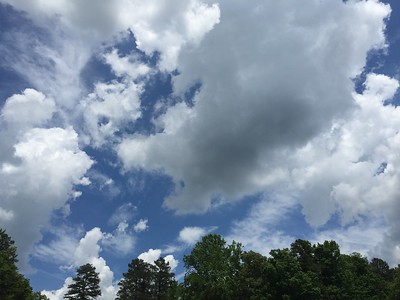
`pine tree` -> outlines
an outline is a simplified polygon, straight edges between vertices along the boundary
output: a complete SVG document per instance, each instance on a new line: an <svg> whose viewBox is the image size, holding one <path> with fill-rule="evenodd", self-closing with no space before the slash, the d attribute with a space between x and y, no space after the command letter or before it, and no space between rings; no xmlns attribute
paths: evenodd
<svg viewBox="0 0 400 300"><path fill-rule="evenodd" d="M136 258L129 263L127 273L123 273L123 279L119 282L120 290L118 291L117 298L119 300L141 300L152 299L153 289L154 267L150 264L145 262L141 259Z"/></svg>
<svg viewBox="0 0 400 300"><path fill-rule="evenodd" d="M99 275L96 271L95 267L89 263L79 267L77 270L77 276L73 279L74 283L70 284L68 287L68 292L65 294L64 299L77 300L85 300L96 299L96 297L100 296L101 292L99 284L100 282Z"/></svg>
<svg viewBox="0 0 400 300"><path fill-rule="evenodd" d="M31 299L33 295L31 287L28 280L22 275L18 271L16 264L18 260L17 259L16 249L15 243L5 231L4 229L0 229L0 299L4 300L25 299Z"/></svg>
<svg viewBox="0 0 400 300"><path fill-rule="evenodd" d="M160 300L165 300L170 298L169 293L172 287L176 285L176 281L174 279L175 274L171 272L171 268L168 261L167 263L164 258L161 257L154 262L155 266L154 283L154 291L155 299Z"/></svg>

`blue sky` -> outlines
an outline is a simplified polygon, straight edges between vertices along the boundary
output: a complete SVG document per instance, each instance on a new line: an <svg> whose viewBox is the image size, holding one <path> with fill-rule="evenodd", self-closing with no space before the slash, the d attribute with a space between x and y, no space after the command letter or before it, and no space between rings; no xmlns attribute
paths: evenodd
<svg viewBox="0 0 400 300"><path fill-rule="evenodd" d="M19 253L19 266L36 290L44 291L50 299L61 299L77 267L88 262L95 265L101 276L102 299L114 299L118 281L132 259L139 257L151 263L160 256L167 258L180 280L184 271L182 258L203 234L212 232L242 243L244 247L267 255L271 249L287 247L297 238L318 242L334 238L345 252L357 251L369 257L381 257L396 266L400 261L399 211L400 161L400 114L397 108L399 101L400 6L398 1L257 1L251 5L242 0L200 1L157 0L79 1L0 0L0 224L16 241Z"/></svg>

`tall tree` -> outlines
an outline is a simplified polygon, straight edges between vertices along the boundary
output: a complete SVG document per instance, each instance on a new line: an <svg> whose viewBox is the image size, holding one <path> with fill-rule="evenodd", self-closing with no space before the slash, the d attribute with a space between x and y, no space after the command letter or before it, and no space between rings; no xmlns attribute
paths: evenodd
<svg viewBox="0 0 400 300"><path fill-rule="evenodd" d="M188 299L235 299L239 298L238 284L241 265L242 246L234 242L230 245L226 246L226 241L220 235L214 234L210 234L203 237L201 241L197 243L190 254L184 257L184 261L186 269L185 280L186 291Z"/></svg>
<svg viewBox="0 0 400 300"><path fill-rule="evenodd" d="M117 294L117 300L143 300L152 299L153 293L153 284L154 272L155 268L150 264L141 260L143 259L136 258L129 263L127 272L123 274L123 279L117 284L121 287Z"/></svg>
<svg viewBox="0 0 400 300"><path fill-rule="evenodd" d="M11 300L19 299L24 300L31 299L33 296L32 289L28 280L24 276L19 273L16 265L17 261L17 249L14 242L4 229L0 229L0 299L5 300Z"/></svg>
<svg viewBox="0 0 400 300"><path fill-rule="evenodd" d="M155 266L154 281L154 291L155 299L160 300L166 300L171 298L170 294L172 289L176 284L174 277L175 274L171 272L171 268L168 261L161 257L154 262Z"/></svg>
<svg viewBox="0 0 400 300"><path fill-rule="evenodd" d="M240 272L240 278L239 282L240 286L240 299L259 300L267 300L272 299L270 283L268 278L269 270L272 266L268 261L267 257L253 251L249 251L242 254L241 260L242 262L242 266Z"/></svg>
<svg viewBox="0 0 400 300"><path fill-rule="evenodd" d="M77 270L77 276L73 278L73 283L68 286L68 292L65 294L64 299L77 300L86 300L95 299L101 295L99 274L96 270L94 266L88 263L79 267Z"/></svg>

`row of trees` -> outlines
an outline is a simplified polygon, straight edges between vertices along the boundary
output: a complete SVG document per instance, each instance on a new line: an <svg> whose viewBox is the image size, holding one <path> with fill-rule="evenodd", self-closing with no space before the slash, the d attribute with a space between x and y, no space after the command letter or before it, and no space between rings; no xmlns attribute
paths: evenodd
<svg viewBox="0 0 400 300"><path fill-rule="evenodd" d="M190 254L184 257L186 272L184 280L181 286L182 299L252 299L256 300L283 299L333 299L352 300L356 299L371 300L400 299L400 271L399 267L392 269L383 259L375 258L369 261L358 253L354 253L350 255L341 254L338 244L332 240L312 245L308 240L297 240L287 249L278 249L270 251L269 258L253 251L244 252L240 244L234 242L228 246L222 236L212 234L203 237L201 241L197 243Z"/></svg>
<svg viewBox="0 0 400 300"><path fill-rule="evenodd" d="M164 299L229 300L233 299L264 300L292 299L307 300L327 299L355 300L359 299L370 300L400 299L400 267L392 268L382 259L374 258L370 261L358 253L354 253L350 255L341 254L338 244L332 240L312 245L308 240L296 240L289 248L272 250L268 257L253 251L244 251L241 244L234 242L228 244L220 235L214 234L205 235L195 246L190 253L184 257L186 271L183 283L177 284L167 262L161 258L152 265L136 258L128 265L128 272L123 274L123 278L119 283L120 289L117 296L117 300L140 299Z"/></svg>
<svg viewBox="0 0 400 300"><path fill-rule="evenodd" d="M358 253L349 255L340 253L340 248L335 241L326 241L321 244L313 244L305 240L296 240L289 248L272 250L268 257L253 251L244 251L241 244L234 242L228 244L219 234L209 234L196 244L189 255L183 256L186 270L183 282L177 284L168 262L161 258L150 264L136 257L128 266L128 270L118 284L120 288L117 295L117 300L178 299L215 300L246 299L252 300L289 299L340 299L385 300L400 299L400 267L392 268L382 259L374 258L370 261ZM17 258L14 243L4 230L0 229L0 299L11 300L42 300L47 298L37 293L33 293L28 280L19 273L16 266ZM69 299L87 300L94 299L101 295L99 275L93 265L87 264L78 268L77 273L64 298Z"/></svg>

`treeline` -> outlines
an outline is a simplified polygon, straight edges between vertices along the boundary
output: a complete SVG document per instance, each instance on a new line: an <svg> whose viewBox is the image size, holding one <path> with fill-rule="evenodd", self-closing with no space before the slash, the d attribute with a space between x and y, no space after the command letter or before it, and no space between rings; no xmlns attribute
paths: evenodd
<svg viewBox="0 0 400 300"><path fill-rule="evenodd" d="M168 262L161 258L150 264L138 258L132 260L119 283L118 300L167 300L171 299L194 300L236 300L286 300L293 299L306 300L321 299L358 300L395 300L400 299L400 266L391 269L383 259L375 258L369 260L358 253L342 254L338 245L335 241L313 244L305 240L297 240L291 244L290 248L272 250L267 257L253 251L244 251L240 243L233 242L229 244L218 234L209 234L196 244L189 255L184 256L185 274L182 282L177 282ZM19 273L16 265L16 249L13 242L4 231L0 229L0 299L42 300L47 298L37 293L33 293L28 280ZM78 268L77 273L64 298L69 299L95 299L102 294L99 287L100 281L94 267L89 263Z"/></svg>
<svg viewBox="0 0 400 300"><path fill-rule="evenodd" d="M383 259L375 258L370 261L356 252L350 255L341 254L338 244L333 241L327 241L313 245L307 240L297 240L287 249L280 249L272 250L267 257L253 251L244 252L240 244L234 242L228 246L220 235L206 235L195 246L190 254L184 257L186 272L182 288L183 299L252 299L257 300L268 299L347 299L351 300L360 299L382 300L387 299L400 299L400 271L399 267L392 269Z"/></svg>
<svg viewBox="0 0 400 300"><path fill-rule="evenodd" d="M169 276L165 276L164 294L154 294L156 268L138 259L133 260L119 285L121 286L117 299L123 300L134 299L162 299L225 300L237 299L262 300L287 300L291 299L308 300L318 299L353 300L371 300L400 299L400 267L392 268L382 259L374 258L370 261L358 253L354 253L350 255L341 254L339 246L335 241L327 241L313 245L307 240L297 240L287 249L280 249L272 250L267 257L253 251L244 251L240 243L227 244L221 236L216 234L205 235L194 247L189 255L184 256L184 262L186 270L183 282L178 284L173 278L168 266L165 269ZM147 267L148 271L143 272Z"/></svg>

